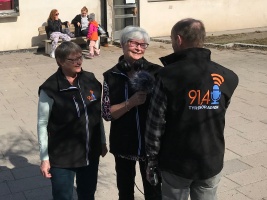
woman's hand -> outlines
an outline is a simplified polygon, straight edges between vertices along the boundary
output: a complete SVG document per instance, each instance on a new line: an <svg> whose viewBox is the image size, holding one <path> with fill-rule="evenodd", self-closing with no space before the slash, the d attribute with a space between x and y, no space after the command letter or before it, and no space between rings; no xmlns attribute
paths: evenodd
<svg viewBox="0 0 267 200"><path fill-rule="evenodd" d="M49 160L43 160L42 162L41 160L40 170L42 175L46 178L51 178L52 176L49 171L50 171L50 164Z"/></svg>
<svg viewBox="0 0 267 200"><path fill-rule="evenodd" d="M77 26L80 27L81 23L80 25L80 22L77 22Z"/></svg>
<svg viewBox="0 0 267 200"><path fill-rule="evenodd" d="M110 112L113 119L117 119L124 115L125 114L129 111L134 107L145 103L147 95L147 92L139 91L138 91L127 100L119 104L113 105L110 108Z"/></svg>
<svg viewBox="0 0 267 200"><path fill-rule="evenodd" d="M140 91L136 92L133 96L132 95L128 101L129 103L129 107L134 107L145 103L147 95L147 92Z"/></svg>

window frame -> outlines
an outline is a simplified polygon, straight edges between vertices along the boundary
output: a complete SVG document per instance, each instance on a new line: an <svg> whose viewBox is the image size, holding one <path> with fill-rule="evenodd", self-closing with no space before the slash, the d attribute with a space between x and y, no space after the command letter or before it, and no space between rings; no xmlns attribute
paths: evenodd
<svg viewBox="0 0 267 200"><path fill-rule="evenodd" d="M9 10L0 10L0 18L15 17L19 16L20 15L19 8L19 0L11 0L11 4L12 8Z"/></svg>

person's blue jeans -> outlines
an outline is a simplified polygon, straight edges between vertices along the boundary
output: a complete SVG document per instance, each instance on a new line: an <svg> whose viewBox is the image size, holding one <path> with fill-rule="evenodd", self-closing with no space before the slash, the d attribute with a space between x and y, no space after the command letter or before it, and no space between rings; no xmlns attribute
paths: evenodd
<svg viewBox="0 0 267 200"><path fill-rule="evenodd" d="M73 195L74 179L76 173L77 196L78 195L78 200L95 200L94 195L96 190L97 184L99 157L97 159L91 160L90 161L89 166L82 167L76 168L61 168L51 167L50 172L52 176L51 180L52 186L52 190L53 200L71 200L73 199Z"/></svg>
<svg viewBox="0 0 267 200"><path fill-rule="evenodd" d="M221 173L220 173L215 176L208 179L200 180L196 180L186 179L175 175L165 171L162 171L162 200L188 200L188 199L190 193L190 199L193 200L217 200L217 196L216 194L219 182L220 182L221 177Z"/></svg>

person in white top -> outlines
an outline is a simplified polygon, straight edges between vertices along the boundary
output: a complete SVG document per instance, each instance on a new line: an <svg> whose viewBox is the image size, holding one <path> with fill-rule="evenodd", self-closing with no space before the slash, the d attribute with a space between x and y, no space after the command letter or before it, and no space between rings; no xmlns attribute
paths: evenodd
<svg viewBox="0 0 267 200"><path fill-rule="evenodd" d="M88 32L89 18L88 13L88 9L84 6L81 10L81 14L76 15L74 19L70 22L75 26L75 37L83 36L87 36Z"/></svg>

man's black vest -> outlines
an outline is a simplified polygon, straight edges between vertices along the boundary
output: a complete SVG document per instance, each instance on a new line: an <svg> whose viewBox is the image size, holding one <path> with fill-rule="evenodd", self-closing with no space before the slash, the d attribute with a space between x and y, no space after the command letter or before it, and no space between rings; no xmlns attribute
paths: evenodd
<svg viewBox="0 0 267 200"><path fill-rule="evenodd" d="M238 78L236 74L230 70L210 60L210 50L199 48L193 48L185 50L179 54L172 54L161 59L165 67L160 70L158 76L162 81L164 91L167 96L167 106L165 134L162 139L160 154L160 166L162 170L168 171L182 177L190 179L207 179L219 173L223 166L223 162L225 146L224 137L225 115L231 97L238 83Z"/></svg>

